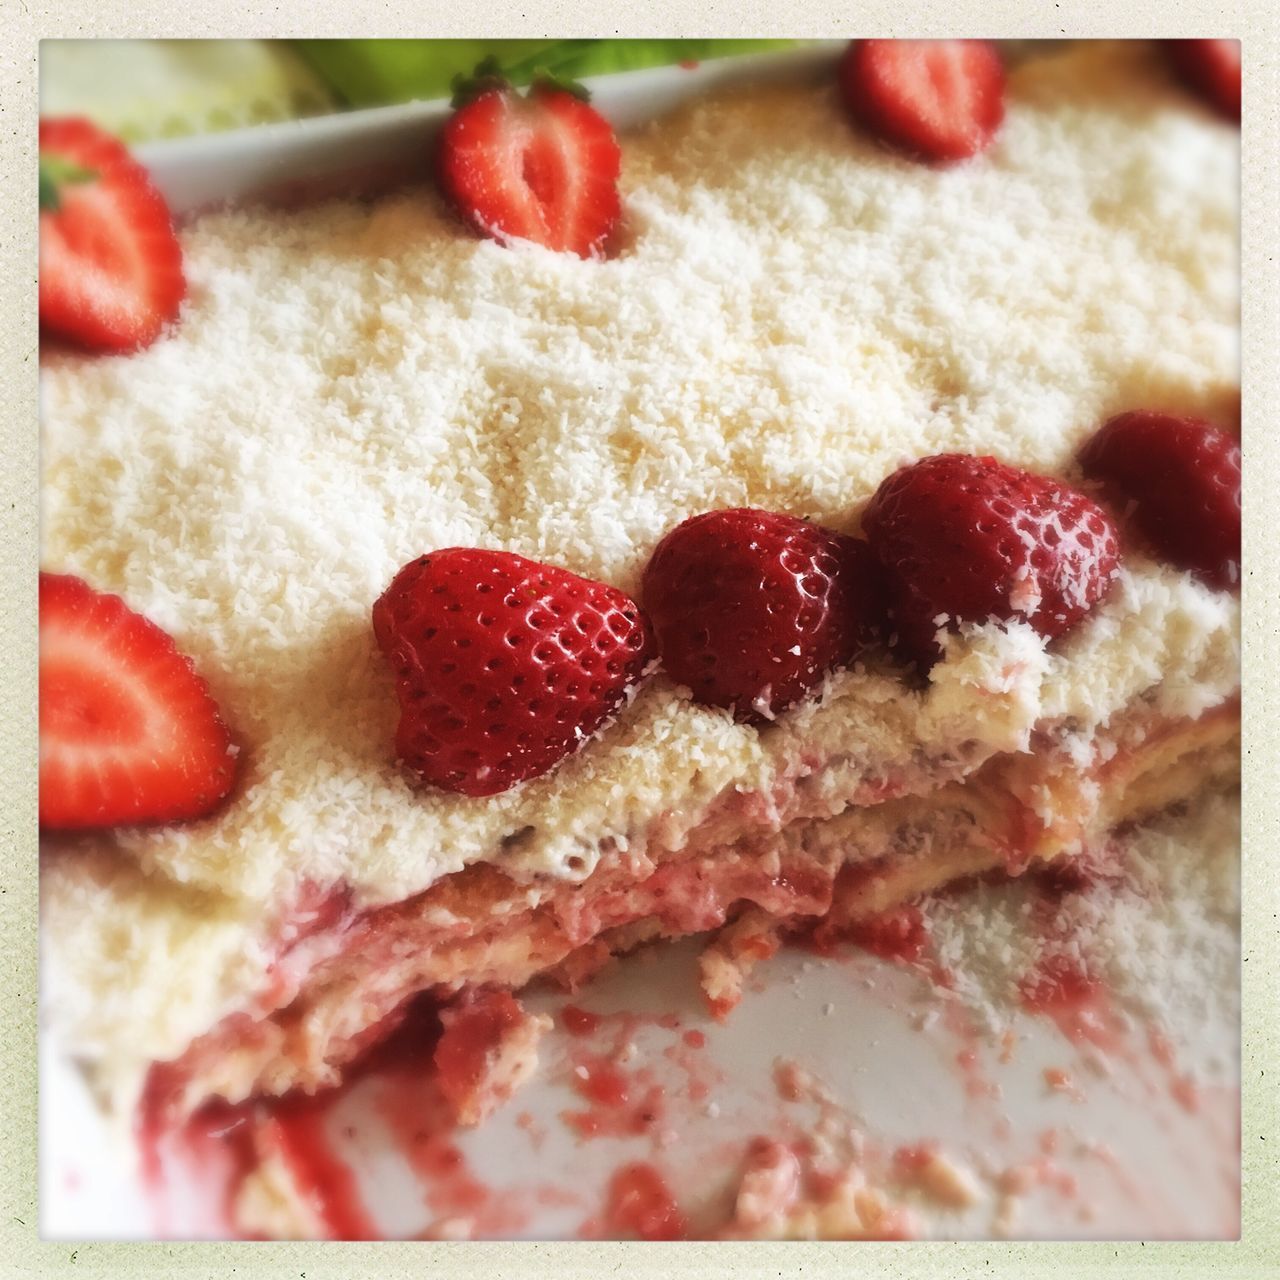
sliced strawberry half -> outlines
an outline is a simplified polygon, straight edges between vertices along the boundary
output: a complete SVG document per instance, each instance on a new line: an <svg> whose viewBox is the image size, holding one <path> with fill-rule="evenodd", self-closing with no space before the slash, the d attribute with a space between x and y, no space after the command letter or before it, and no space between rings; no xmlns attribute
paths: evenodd
<svg viewBox="0 0 1280 1280"><path fill-rule="evenodd" d="M152 184L145 170L119 141L82 118L42 120L39 131L40 177L39 316L42 328L95 350L127 351L150 344L177 315L185 290L181 251L166 202Z"/></svg>
<svg viewBox="0 0 1280 1280"><path fill-rule="evenodd" d="M927 161L952 162L973 156L989 146L1003 119L1005 75L999 54L990 43L977 40L864 40L852 42L840 64L839 81L845 104L862 127L892 147Z"/></svg>
<svg viewBox="0 0 1280 1280"><path fill-rule="evenodd" d="M602 256L620 215L619 177L621 152L611 126L578 92L549 82L537 82L523 98L508 84L490 84L458 109L442 131L438 159L439 178L444 193L461 217L481 234L503 241L519 238L585 258Z"/></svg>
<svg viewBox="0 0 1280 1280"><path fill-rule="evenodd" d="M41 827L66 830L195 818L209 812L227 796L235 777L235 748L217 707L191 663L162 629L128 608L119 597L96 592L75 576L41 574L39 586L39 814Z"/></svg>
<svg viewBox="0 0 1280 1280"><path fill-rule="evenodd" d="M1230 39L1187 39L1165 41L1165 47L1168 58L1184 82L1227 118L1239 122L1241 115L1242 85L1242 56L1240 40Z"/></svg>

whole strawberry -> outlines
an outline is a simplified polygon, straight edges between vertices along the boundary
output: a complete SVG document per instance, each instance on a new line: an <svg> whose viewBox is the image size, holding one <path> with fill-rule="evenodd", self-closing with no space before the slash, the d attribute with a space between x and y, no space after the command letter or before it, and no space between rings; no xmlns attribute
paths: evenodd
<svg viewBox="0 0 1280 1280"><path fill-rule="evenodd" d="M439 141L438 170L442 190L459 215L481 234L499 240L522 239L585 258L600 256L620 216L619 175L622 155L611 126L589 103L585 89L545 79L536 80L524 98L490 68L480 67L475 79L460 85L454 100L457 110L444 127Z"/></svg>
<svg viewBox="0 0 1280 1280"><path fill-rule="evenodd" d="M544 773L573 752L616 710L649 661L652 639L638 607L625 593L601 583L511 553L452 547L425 555L404 567L372 608L376 640L394 670L402 714L395 743L399 757L426 781L444 789L474 796L495 794Z"/></svg>
<svg viewBox="0 0 1280 1280"><path fill-rule="evenodd" d="M738 719L750 722L769 720L810 693L829 671L852 660L863 641L874 611L865 545L826 529L786 515L753 509L713 511L687 519L660 541L644 571L642 593L666 671L702 704L732 709Z"/></svg>
<svg viewBox="0 0 1280 1280"><path fill-rule="evenodd" d="M1165 41L1164 45L1168 59L1183 82L1226 118L1238 122L1241 117L1242 85L1242 58L1240 41L1233 39L1182 39Z"/></svg>
<svg viewBox="0 0 1280 1280"><path fill-rule="evenodd" d="M1241 450L1234 438L1204 421L1135 410L1110 419L1081 450L1080 463L1086 475L1102 484L1105 494L1129 524L1164 558L1220 589L1238 589L1240 581L1241 533Z"/></svg>
<svg viewBox="0 0 1280 1280"><path fill-rule="evenodd" d="M206 814L221 803L235 782L237 750L204 681L162 628L129 609L119 597L97 592L75 576L41 573L39 580L39 817L41 828L66 830L189 819Z"/></svg>
<svg viewBox="0 0 1280 1280"><path fill-rule="evenodd" d="M912 40L872 39L852 41L839 66L839 83L845 106L864 130L895 149L925 161L947 163L967 159L988 147L1003 120L1005 75L999 54L991 43L979 40Z"/></svg>
<svg viewBox="0 0 1280 1280"><path fill-rule="evenodd" d="M1057 482L1005 465L990 457L944 454L921 460L894 473L882 483L865 512L863 524L870 545L885 574L891 628L904 655L926 668L940 655L934 635L940 626L1021 618L1048 640L1065 632L1108 592L1118 564L1117 536L1109 517L1088 497Z"/></svg>

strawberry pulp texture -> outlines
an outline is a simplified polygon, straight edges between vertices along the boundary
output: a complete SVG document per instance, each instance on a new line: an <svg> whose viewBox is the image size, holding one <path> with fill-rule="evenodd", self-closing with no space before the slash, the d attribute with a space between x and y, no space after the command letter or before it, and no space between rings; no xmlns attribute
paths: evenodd
<svg viewBox="0 0 1280 1280"><path fill-rule="evenodd" d="M454 547L426 555L404 567L373 607L375 637L394 670L402 714L396 740L398 755L429 784L474 796L491 795L544 773L586 741L620 705L649 662L652 637L637 605L623 591L511 553Z"/></svg>
<svg viewBox="0 0 1280 1280"><path fill-rule="evenodd" d="M1005 75L1000 56L990 43L977 40L863 40L852 42L840 64L839 81L845 104L858 123L869 133L895 149L927 162L950 163L966 159L985 149L991 143L1003 119Z"/></svg>
<svg viewBox="0 0 1280 1280"><path fill-rule="evenodd" d="M706 513L686 520L660 542L644 571L642 593L667 673L703 704L731 708L738 720L766 722L810 693L832 669L852 661L867 637L875 610L869 561L865 545L838 533L789 516L753 509L731 509Z"/></svg>
<svg viewBox="0 0 1280 1280"><path fill-rule="evenodd" d="M1048 640L1073 627L1108 592L1118 567L1118 542L1113 524L1100 507L1082 494L1055 481L1002 464L993 458L943 453L901 468L882 483L865 512L863 524L871 547L884 573L889 597L890 627L903 654L927 667L940 655L935 635L942 626L1023 619Z"/></svg>
<svg viewBox="0 0 1280 1280"><path fill-rule="evenodd" d="M201 816L216 807L230 791L235 775L235 754L229 733L205 683L163 630L129 608L116 596L99 593L70 575L41 574L39 583L40 673L39 814L43 828L69 830L133 823L176 821Z"/></svg>
<svg viewBox="0 0 1280 1280"><path fill-rule="evenodd" d="M536 84L523 99L509 87L489 89L459 109L446 124L440 139L438 169L441 188L459 215L481 234L498 240L522 239L585 258L601 256L621 213L617 182L621 164L621 151L609 123L582 98L566 90Z"/></svg>
<svg viewBox="0 0 1280 1280"><path fill-rule="evenodd" d="M181 251L166 203L143 168L119 141L80 118L42 120L38 136L42 167L51 177L41 198L50 197L40 213L39 280L39 313L41 328L92 349L124 352L151 344L177 315L185 290Z"/></svg>
<svg viewBox="0 0 1280 1280"><path fill-rule="evenodd" d="M1219 589L1238 589L1240 582L1241 533L1241 450L1235 439L1205 421L1146 411L1133 411L1111 418L1082 449L1079 462L1086 475L1100 484L1116 511L1163 557Z"/></svg>

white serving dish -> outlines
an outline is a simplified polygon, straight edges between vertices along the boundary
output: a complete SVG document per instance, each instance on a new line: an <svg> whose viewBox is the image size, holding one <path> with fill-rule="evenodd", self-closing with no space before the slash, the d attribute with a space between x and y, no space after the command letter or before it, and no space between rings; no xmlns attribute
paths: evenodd
<svg viewBox="0 0 1280 1280"><path fill-rule="evenodd" d="M192 137L157 141L138 147L136 153L148 168L176 214L185 215L212 205L260 200L304 200L330 193L350 194L354 186L367 190L424 174L431 137L450 111L448 99L434 99ZM720 84L799 78L819 74L832 65L841 47L840 42L822 42L810 47L712 60L692 67L660 67L585 79L594 103L620 130L635 127Z"/></svg>

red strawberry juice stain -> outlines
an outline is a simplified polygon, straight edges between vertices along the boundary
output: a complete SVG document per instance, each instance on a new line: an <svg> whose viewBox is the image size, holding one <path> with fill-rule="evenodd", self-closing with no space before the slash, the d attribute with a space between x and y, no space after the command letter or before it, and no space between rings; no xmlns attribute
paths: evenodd
<svg viewBox="0 0 1280 1280"><path fill-rule="evenodd" d="M527 1219L511 1201L505 1210L492 1188L474 1175L460 1146L456 1142L450 1111L442 1098L425 1096L425 1091L404 1081L394 1082L380 1094L377 1106L389 1128L395 1127L397 1148L421 1185L425 1204L435 1221L466 1219L468 1236L497 1234L507 1228L520 1229Z"/></svg>
<svg viewBox="0 0 1280 1280"><path fill-rule="evenodd" d="M217 1202L221 1211L220 1234L245 1234L235 1215L240 1188L268 1156L281 1159L324 1239L379 1239L382 1234L363 1200L355 1172L333 1139L333 1113L358 1083L374 1089L373 1102L399 1154L423 1188L424 1201L436 1220L464 1218L468 1234L499 1236L523 1229L529 1220L520 1195L498 1194L473 1174L457 1142L452 1110L440 1089L431 1060L441 1032L435 1004L420 997L387 1022L396 1028L348 1069L342 1085L313 1096L298 1094L237 1104L208 1103L185 1121L175 1121L172 1106L181 1083L163 1067L154 1070L138 1116L138 1139L144 1180L153 1203L166 1212L175 1184L191 1183L191 1170L202 1171L204 1192L215 1177Z"/></svg>
<svg viewBox="0 0 1280 1280"><path fill-rule="evenodd" d="M575 1091L589 1104L585 1111L567 1110L561 1113L562 1120L582 1139L641 1136L656 1132L665 1114L665 1090L646 1067L633 1072L624 1071L611 1057L599 1054L580 1053L574 1055L570 1082Z"/></svg>
<svg viewBox="0 0 1280 1280"><path fill-rule="evenodd" d="M1008 1167L997 1178L996 1187L1002 1194L1022 1197L1036 1186L1046 1188L1066 1200L1075 1200L1079 1193L1078 1179L1072 1172L1063 1169L1047 1154L1042 1154L1028 1161Z"/></svg>
<svg viewBox="0 0 1280 1280"><path fill-rule="evenodd" d="M647 1241L678 1240L688 1237L688 1224L663 1176L654 1165L644 1162L635 1162L619 1168L612 1177L607 1188L602 1218L584 1224L582 1235L596 1238L636 1238Z"/></svg>
<svg viewBox="0 0 1280 1280"><path fill-rule="evenodd" d="M240 1186L258 1163L251 1106L211 1102L189 1117L177 1118L174 1112L179 1081L164 1063L151 1069L135 1118L135 1139L138 1151L140 1179L158 1237L204 1234L232 1235L236 1232L235 1202ZM193 1191L212 1220L195 1225L185 1211L188 1191Z"/></svg>
<svg viewBox="0 0 1280 1280"><path fill-rule="evenodd" d="M981 1036L971 1016L956 1004L947 1002L942 1012L944 1026L960 1043L960 1048L956 1051L952 1060L959 1069L968 1098L998 1100L1002 1093L999 1083L988 1078L984 1071L979 1049Z"/></svg>
<svg viewBox="0 0 1280 1280"><path fill-rule="evenodd" d="M892 1158L892 1168L895 1175L902 1180L910 1181L916 1178L931 1164L938 1154L937 1144L929 1142L899 1146L894 1152Z"/></svg>
<svg viewBox="0 0 1280 1280"><path fill-rule="evenodd" d="M326 1122L336 1096L331 1092L314 1097L302 1095L232 1105L218 1100L206 1104L184 1120L174 1120L163 1068L153 1074L139 1114L138 1133L144 1186L160 1220L157 1225L163 1233L189 1234L191 1229L174 1221L172 1200L185 1188L202 1197L206 1206L217 1204L217 1229L224 1234L245 1234L237 1218L237 1199L246 1179L270 1156L282 1160L299 1195L326 1239L377 1239L379 1234L363 1203L353 1171L333 1147Z"/></svg>
<svg viewBox="0 0 1280 1280"><path fill-rule="evenodd" d="M299 1194L321 1224L326 1238L338 1240L377 1240L381 1235L363 1203L354 1171L333 1145L327 1122L338 1094L332 1092L316 1098L301 1096L287 1097L271 1105L267 1125L268 1141L280 1154L288 1168Z"/></svg>
<svg viewBox="0 0 1280 1280"><path fill-rule="evenodd" d="M1178 1071L1172 1044L1158 1028L1153 1027L1148 1029L1148 1044L1154 1060L1168 1073L1170 1095L1186 1112L1193 1113L1199 1111L1201 1102L1199 1091L1191 1077Z"/></svg>
<svg viewBox="0 0 1280 1280"><path fill-rule="evenodd" d="M497 1191L474 1173L457 1139L458 1130L453 1109L442 1088L433 1059L442 1040L438 1015L430 999L418 998L397 1031L373 1051L363 1073L372 1076L376 1091L373 1102L400 1155L416 1177L434 1224L425 1234L428 1238L438 1234L437 1225L448 1220L462 1223L467 1236L484 1238L515 1234L527 1225L529 1218L524 1195ZM474 1056L468 1049L470 1032L465 1030L458 1051L464 1063ZM475 1030L484 1043L491 1019L486 1016ZM498 1006L498 1022L502 1022L505 1002Z"/></svg>
<svg viewBox="0 0 1280 1280"><path fill-rule="evenodd" d="M840 893L852 891L859 882L856 874L846 879L843 872L836 888L837 905L831 915L819 922L806 940L820 955L831 955L840 942L847 942L881 959L918 970L939 988L950 989L955 980L948 970L929 955L930 934L927 921L917 904L908 903L874 915L850 921L837 918ZM849 871L866 873L864 868L845 868Z"/></svg>
<svg viewBox="0 0 1280 1280"><path fill-rule="evenodd" d="M1042 1076L1048 1088L1056 1092L1066 1095L1076 1102L1085 1102L1085 1097L1074 1081L1073 1077L1065 1069L1058 1067L1047 1067L1043 1069Z"/></svg>
<svg viewBox="0 0 1280 1280"><path fill-rule="evenodd" d="M1027 1010L1049 1017L1067 1038L1077 1044L1089 1044L1104 1050L1115 1050L1120 1048L1123 1026L1106 997L1105 988L1073 961L1063 956L1049 956L1041 960L1035 969L1022 980L1019 987L1021 1002Z"/></svg>
<svg viewBox="0 0 1280 1280"><path fill-rule="evenodd" d="M924 955L928 934L923 916L918 907L909 904L854 923L848 930L848 937L857 945L881 958L908 964L918 963Z"/></svg>
<svg viewBox="0 0 1280 1280"><path fill-rule="evenodd" d="M580 1037L589 1036L599 1028L602 1020L601 1016L574 1005L565 1005L559 1012L559 1025L570 1035Z"/></svg>
<svg viewBox="0 0 1280 1280"><path fill-rule="evenodd" d="M561 1120L582 1139L648 1136L660 1147L672 1138L672 1131L667 1124L670 1108L683 1102L701 1104L725 1077L702 1051L706 1045L705 1033L696 1029L685 1030L677 1014L593 1013L568 1005L559 1010L558 1021L573 1039L560 1067L566 1083L588 1104L586 1108L561 1111ZM652 1036L637 1036L642 1028L655 1028L672 1034L672 1042L663 1047L652 1046ZM666 1066L667 1062L679 1072L677 1077Z"/></svg>

